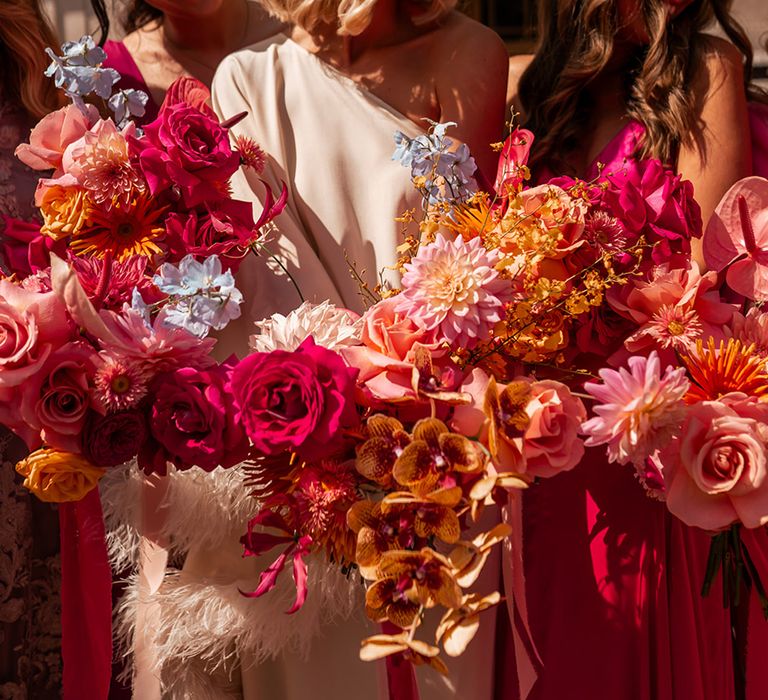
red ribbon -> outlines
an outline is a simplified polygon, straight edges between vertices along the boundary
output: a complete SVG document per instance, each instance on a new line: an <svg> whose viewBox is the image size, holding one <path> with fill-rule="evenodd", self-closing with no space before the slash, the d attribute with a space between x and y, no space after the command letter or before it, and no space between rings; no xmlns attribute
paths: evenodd
<svg viewBox="0 0 768 700"><path fill-rule="evenodd" d="M111 572L108 560L103 519L98 489L94 489L80 502L59 504L61 548L62 582L61 590L62 612L63 700L107 700L109 692L112 660L111 599Z"/></svg>
<svg viewBox="0 0 768 700"><path fill-rule="evenodd" d="M401 653L386 657L386 666L388 690L390 700L419 700L419 692L413 665L403 654ZM382 633L392 635L401 633L402 629L387 621L382 624Z"/></svg>

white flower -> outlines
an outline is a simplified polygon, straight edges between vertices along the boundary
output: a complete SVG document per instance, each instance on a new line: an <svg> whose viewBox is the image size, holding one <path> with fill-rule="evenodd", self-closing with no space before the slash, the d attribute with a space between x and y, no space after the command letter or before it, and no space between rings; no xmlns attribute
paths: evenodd
<svg viewBox="0 0 768 700"><path fill-rule="evenodd" d="M341 347L359 344L362 325L361 319L351 311L339 308L326 301L318 305L306 302L286 316L276 314L255 324L260 332L250 337L250 348L256 352L270 352L277 349L294 351L308 336L312 336L316 344L331 350Z"/></svg>

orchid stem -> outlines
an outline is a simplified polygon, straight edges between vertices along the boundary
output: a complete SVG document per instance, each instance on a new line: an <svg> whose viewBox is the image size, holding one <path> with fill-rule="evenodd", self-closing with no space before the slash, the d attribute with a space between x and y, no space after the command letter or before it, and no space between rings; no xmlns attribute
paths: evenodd
<svg viewBox="0 0 768 700"><path fill-rule="evenodd" d="M294 287L302 303L306 301L296 280L276 254L272 253L266 245L262 243L255 243L260 247L273 259L288 278Z"/></svg>

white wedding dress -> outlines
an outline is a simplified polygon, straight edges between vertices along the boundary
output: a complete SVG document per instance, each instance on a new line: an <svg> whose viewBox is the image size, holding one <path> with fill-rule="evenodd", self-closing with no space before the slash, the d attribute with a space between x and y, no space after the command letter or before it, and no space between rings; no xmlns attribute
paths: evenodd
<svg viewBox="0 0 768 700"><path fill-rule="evenodd" d="M138 614L142 653L137 662L144 689L134 694L144 700L161 691L146 684L147 675L161 679L163 698L244 698L248 700L375 700L388 698L384 663L363 663L357 658L361 639L379 630L364 617L361 602L364 590L358 580L350 580L318 558L310 564L310 590L306 605L292 617L284 614L292 599L292 578L286 570L277 589L256 600L244 598L238 591L254 589L260 571L277 555L243 559L239 539L257 504L243 484L243 471L235 469L207 474L198 470L170 475L160 486L161 507L143 515L143 526L136 525L141 486L135 472L104 484L103 496L112 531L110 542L114 557L122 567L137 554L139 529L150 530L174 558L186 555L181 571L168 570L162 581L150 581L143 593L136 581L121 605L121 629L128 646L137 643L132 634ZM233 128L233 135L252 137L268 155L264 173L241 172L233 179L233 197L254 202L258 214L264 190L260 177L277 193L283 181L288 187L288 202L266 244L296 280L305 299L315 302L328 300L360 313L365 308L346 260L355 261L358 273L374 288L380 271L395 264L397 245L402 242L396 217L420 204L406 169L391 160L396 129L412 137L422 130L389 105L282 34L229 57L221 65L213 82L213 104L222 121L245 111L249 115ZM246 259L238 274L238 285L245 297L242 317L221 333L219 355L246 354L254 322L277 312L286 313L301 304L297 290L278 265L266 254ZM461 659L450 662L453 688L430 669L418 670L421 699L491 700L493 691L494 612L486 613L478 635ZM499 564L490 560L481 591L498 589ZM155 550L154 577L166 561ZM125 498L125 488L136 489L136 499Z"/></svg>

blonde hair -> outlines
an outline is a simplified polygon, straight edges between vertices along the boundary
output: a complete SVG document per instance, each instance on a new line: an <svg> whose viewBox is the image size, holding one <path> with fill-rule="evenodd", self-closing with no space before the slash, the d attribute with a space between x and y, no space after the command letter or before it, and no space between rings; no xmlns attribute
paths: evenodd
<svg viewBox="0 0 768 700"><path fill-rule="evenodd" d="M261 4L274 16L285 22L296 25L306 30L311 30L319 24L335 25L339 34L355 36L363 32L370 23L377 0L261 0ZM440 18L455 7L457 0L417 0L407 3L408 13L415 25L423 25Z"/></svg>
<svg viewBox="0 0 768 700"><path fill-rule="evenodd" d="M17 102L32 118L39 118L61 106L61 98L52 81L43 74L49 62L44 51L45 47L58 48L58 43L53 30L43 12L38 0L3 0L0 4L0 63L1 88L6 98Z"/></svg>
<svg viewBox="0 0 768 700"><path fill-rule="evenodd" d="M539 136L532 158L532 165L545 164L551 167L565 167L563 156L577 148L591 116L591 104L586 87L599 76L610 60L619 25L615 0L541 0L539 7L539 45L533 60L521 78L519 92L527 127ZM669 19L669 0L640 0L639 4L650 39L648 46L639 47L625 67L625 93L626 113L646 128L637 156L658 158L670 165L675 161L678 147L689 142L696 126L695 99L691 87L693 72L707 51L702 31L715 20L743 56L745 86L752 99L764 100L764 96L749 83L752 61L752 48L743 30L729 13L732 0L695 0L673 19Z"/></svg>

